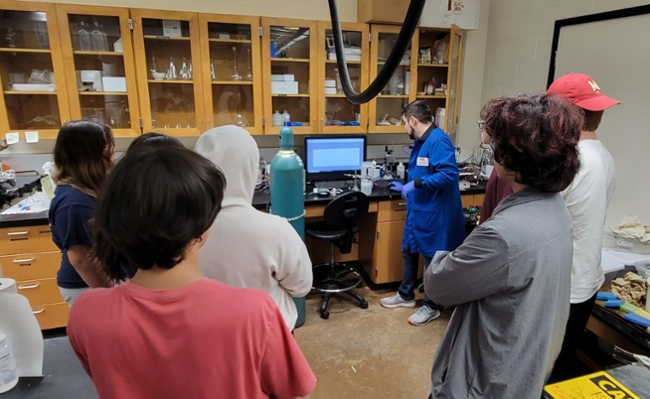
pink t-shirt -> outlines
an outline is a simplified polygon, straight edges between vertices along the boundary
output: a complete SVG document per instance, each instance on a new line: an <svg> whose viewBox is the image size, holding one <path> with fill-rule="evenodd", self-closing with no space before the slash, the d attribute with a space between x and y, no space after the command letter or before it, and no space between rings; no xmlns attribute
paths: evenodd
<svg viewBox="0 0 650 399"><path fill-rule="evenodd" d="M90 290L79 297L72 308L68 328L70 341L84 368L94 382L100 397L104 399L123 398L153 399L202 398L256 399L266 398L291 399L308 395L315 387L316 379L272 299L264 292L250 289L234 288L213 280L203 279L183 287L166 290L150 290L128 282L114 288Z"/></svg>

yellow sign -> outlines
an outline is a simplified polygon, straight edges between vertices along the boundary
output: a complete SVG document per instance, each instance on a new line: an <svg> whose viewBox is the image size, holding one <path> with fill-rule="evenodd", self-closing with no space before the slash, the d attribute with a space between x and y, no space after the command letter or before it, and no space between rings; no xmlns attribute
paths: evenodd
<svg viewBox="0 0 650 399"><path fill-rule="evenodd" d="M600 372L559 383L547 385L544 391L554 399L640 399L615 379L605 372Z"/></svg>

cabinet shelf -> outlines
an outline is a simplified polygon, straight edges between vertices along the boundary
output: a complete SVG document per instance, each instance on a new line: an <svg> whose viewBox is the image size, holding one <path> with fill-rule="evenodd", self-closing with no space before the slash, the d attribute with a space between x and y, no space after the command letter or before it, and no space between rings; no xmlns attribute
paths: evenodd
<svg viewBox="0 0 650 399"><path fill-rule="evenodd" d="M161 80L149 79L148 81L149 83L164 84L192 84L195 82L192 80Z"/></svg>
<svg viewBox="0 0 650 399"><path fill-rule="evenodd" d="M95 55L102 56L100 55L113 56L123 56L123 53L119 52L109 51L88 51L76 50L72 52L75 55L89 55L93 56Z"/></svg>
<svg viewBox="0 0 650 399"><path fill-rule="evenodd" d="M400 66L410 66L410 62L403 62L398 65ZM380 65L384 65L386 63L382 61L380 61L376 64Z"/></svg>
<svg viewBox="0 0 650 399"><path fill-rule="evenodd" d="M278 62L298 63L309 63L310 61L309 59L297 58L271 58L271 61L274 62Z"/></svg>
<svg viewBox="0 0 650 399"><path fill-rule="evenodd" d="M350 61L346 60L346 64L356 65L360 65L361 63L361 61ZM337 60L326 60L326 63L329 64L337 64Z"/></svg>
<svg viewBox="0 0 650 399"><path fill-rule="evenodd" d="M407 99L410 97L407 95L380 95L376 97L379 99L385 98L383 99Z"/></svg>
<svg viewBox="0 0 650 399"><path fill-rule="evenodd" d="M252 81L212 81L212 84L215 85L253 85L254 82Z"/></svg>
<svg viewBox="0 0 650 399"><path fill-rule="evenodd" d="M19 48L8 48L2 47L1 49L0 47L0 52L22 53L32 53L43 54L47 54L51 53L51 50L47 49L41 49Z"/></svg>
<svg viewBox="0 0 650 399"><path fill-rule="evenodd" d="M241 39L225 39L211 38L210 37L209 42L222 43L230 43L249 44L253 42L251 40Z"/></svg>
<svg viewBox="0 0 650 399"><path fill-rule="evenodd" d="M275 98L280 98L284 97L291 98L307 98L311 96L308 94L272 94L272 97Z"/></svg>
<svg viewBox="0 0 650 399"><path fill-rule="evenodd" d="M417 95L416 98L421 99L445 99L448 97L444 95Z"/></svg>
<svg viewBox="0 0 650 399"><path fill-rule="evenodd" d="M345 94L326 94L325 97L328 98L346 98Z"/></svg>
<svg viewBox="0 0 650 399"><path fill-rule="evenodd" d="M162 36L148 35L144 35L144 39L149 40L158 40L165 41L169 40L180 41L189 41L191 37L170 37Z"/></svg>
<svg viewBox="0 0 650 399"><path fill-rule="evenodd" d="M3 92L5 93L3 94L10 95L55 95L58 93L55 91L23 91L11 90L7 90Z"/></svg>
<svg viewBox="0 0 650 399"><path fill-rule="evenodd" d="M446 64L420 64L422 63L418 64L418 67L429 67L446 68L450 65Z"/></svg>
<svg viewBox="0 0 650 399"><path fill-rule="evenodd" d="M109 96L107 95L114 96L126 96L129 94L126 92L103 92L105 91L99 92L91 92L85 91L87 92L79 92L79 95L84 96Z"/></svg>

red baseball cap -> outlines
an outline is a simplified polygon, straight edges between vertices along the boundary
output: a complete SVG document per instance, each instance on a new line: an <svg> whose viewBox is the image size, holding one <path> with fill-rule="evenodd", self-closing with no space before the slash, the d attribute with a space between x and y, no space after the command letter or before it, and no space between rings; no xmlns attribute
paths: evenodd
<svg viewBox="0 0 650 399"><path fill-rule="evenodd" d="M578 73L572 73L556 79L548 89L546 94L556 94L570 101L579 107L589 111L602 111L614 105L620 104L619 101L604 95L599 87L592 78L584 74Z"/></svg>

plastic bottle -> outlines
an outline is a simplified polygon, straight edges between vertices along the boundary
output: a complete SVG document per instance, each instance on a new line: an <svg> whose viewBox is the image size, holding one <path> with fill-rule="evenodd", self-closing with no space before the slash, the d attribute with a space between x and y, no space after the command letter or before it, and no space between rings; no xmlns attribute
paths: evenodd
<svg viewBox="0 0 650 399"><path fill-rule="evenodd" d="M0 394L8 391L15 387L18 382L18 378L15 359L12 347L8 340L7 335L0 333Z"/></svg>
<svg viewBox="0 0 650 399"><path fill-rule="evenodd" d="M79 50L86 51L92 51L92 44L90 32L88 30L87 24L83 21L79 22L78 38L79 46Z"/></svg>
<svg viewBox="0 0 650 399"><path fill-rule="evenodd" d="M282 115L283 119L283 123L285 126L289 126L286 124L291 122L291 120L290 115L287 110L285 110Z"/></svg>
<svg viewBox="0 0 650 399"><path fill-rule="evenodd" d="M272 41L271 44L271 58L277 58L278 56L278 47L276 42L274 41Z"/></svg>
<svg viewBox="0 0 650 399"><path fill-rule="evenodd" d="M400 162L397 167L397 174L399 179L404 180L405 176L405 166Z"/></svg>
<svg viewBox="0 0 650 399"><path fill-rule="evenodd" d="M103 31L103 27L96 20L93 24L93 29L91 33L92 50L97 51L108 51L108 44L106 35Z"/></svg>
<svg viewBox="0 0 650 399"><path fill-rule="evenodd" d="M272 124L274 126L283 126L284 118L282 114L277 110L276 110L273 115Z"/></svg>

